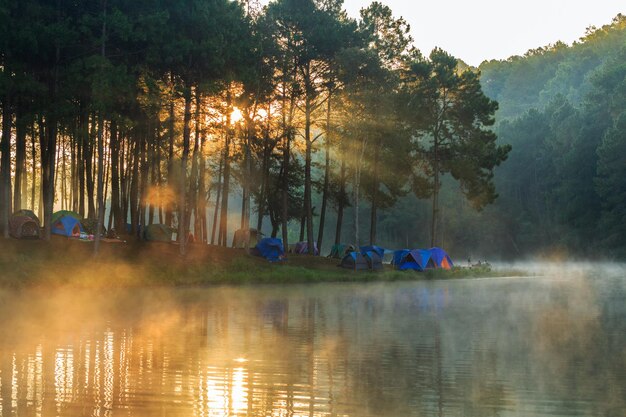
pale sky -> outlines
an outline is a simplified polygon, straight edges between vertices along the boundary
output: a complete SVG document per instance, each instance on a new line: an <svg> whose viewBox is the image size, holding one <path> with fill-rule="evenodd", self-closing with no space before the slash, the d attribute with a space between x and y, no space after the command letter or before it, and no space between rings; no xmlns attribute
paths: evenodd
<svg viewBox="0 0 626 417"><path fill-rule="evenodd" d="M586 28L593 25L599 27L610 22L619 13L626 14L626 0L520 0L516 1L502 0L378 0L382 3L390 7L395 17L403 17L410 25L415 44L426 56L436 45L471 65L478 66L483 60L504 59L514 55L521 55L530 49L546 45L560 40L569 44L583 36ZM344 7L352 17L357 17L360 9L370 4L372 0L345 0Z"/></svg>

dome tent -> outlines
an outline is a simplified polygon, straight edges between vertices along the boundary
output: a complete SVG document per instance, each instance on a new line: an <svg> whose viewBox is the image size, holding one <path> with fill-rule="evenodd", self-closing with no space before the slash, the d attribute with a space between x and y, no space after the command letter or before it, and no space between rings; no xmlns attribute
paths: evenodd
<svg viewBox="0 0 626 417"><path fill-rule="evenodd" d="M344 256L339 266L349 269L358 270L366 270L370 269L367 259L361 253L357 252L350 252Z"/></svg>
<svg viewBox="0 0 626 417"><path fill-rule="evenodd" d="M173 233L172 228L169 227L163 224L152 224L144 227L143 236L146 241L171 242Z"/></svg>
<svg viewBox="0 0 626 417"><path fill-rule="evenodd" d="M53 234L70 237L76 237L80 236L80 234L85 232L85 231L79 219L71 214L73 212L60 211L62 212L55 212L52 216L52 222L51 233Z"/></svg>
<svg viewBox="0 0 626 417"><path fill-rule="evenodd" d="M411 270L422 271L428 268L435 268L436 266L431 256L431 252L429 250L417 249L411 250L399 250L394 253L394 265L397 270Z"/></svg>
<svg viewBox="0 0 626 417"><path fill-rule="evenodd" d="M262 238L257 244L255 248L257 253L271 262L280 261L284 256L284 248L281 239L275 238Z"/></svg>
<svg viewBox="0 0 626 417"><path fill-rule="evenodd" d="M9 231L11 236L17 239L38 239L40 236L40 226L39 221L32 211L28 210L20 210L12 215L9 221ZM28 212L32 213L32 216L23 214L24 212Z"/></svg>
<svg viewBox="0 0 626 417"><path fill-rule="evenodd" d="M434 248L429 249L430 253L436 268L450 269L454 266L452 261L446 251L442 249L437 247L432 247Z"/></svg>

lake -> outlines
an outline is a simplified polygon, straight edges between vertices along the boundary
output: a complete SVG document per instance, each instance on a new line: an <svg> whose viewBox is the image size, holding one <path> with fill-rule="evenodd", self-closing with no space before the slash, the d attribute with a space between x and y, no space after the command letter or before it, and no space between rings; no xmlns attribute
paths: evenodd
<svg viewBox="0 0 626 417"><path fill-rule="evenodd" d="M0 290L0 416L312 416L626 416L626 278L622 272L570 271L547 276L418 282L174 289L76 290Z"/></svg>

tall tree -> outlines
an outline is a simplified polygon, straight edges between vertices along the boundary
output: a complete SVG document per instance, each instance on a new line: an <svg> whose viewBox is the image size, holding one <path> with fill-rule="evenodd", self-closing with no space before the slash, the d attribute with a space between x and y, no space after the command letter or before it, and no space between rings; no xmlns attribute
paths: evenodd
<svg viewBox="0 0 626 417"><path fill-rule="evenodd" d="M404 80L407 94L406 109L413 114L411 122L419 153L428 163L426 174L429 178L432 200L431 223L431 246L437 245L437 226L439 218L439 194L441 187L441 176L449 172L460 184L463 191L471 203L479 209L494 201L497 196L493 182L493 169L506 159L510 147L505 145L500 146L496 145L496 135L488 128L495 123L494 115L498 104L483 94L478 74L468 69L460 72L458 60L440 49L435 48L427 60L416 53Z"/></svg>

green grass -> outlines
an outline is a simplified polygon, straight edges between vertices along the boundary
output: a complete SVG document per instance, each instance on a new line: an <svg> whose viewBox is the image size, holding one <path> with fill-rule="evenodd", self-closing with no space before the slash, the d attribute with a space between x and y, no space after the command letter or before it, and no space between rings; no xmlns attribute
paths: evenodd
<svg viewBox="0 0 626 417"><path fill-rule="evenodd" d="M175 286L275 284L339 282L358 282L454 279L474 277L490 277L508 275L524 275L518 271L492 271L488 268L455 268L451 270L430 270L425 272L405 271L396 271L386 264L384 271L353 271L338 267L339 260L290 254L284 262L270 263L261 258L248 255L240 250L198 245L192 248L187 256L180 257L177 245L153 245L144 243L114 244L104 245L99 257L93 257L91 244L61 240L51 242L6 240L0 242L0 287L6 288L67 286L97 288L147 286Z"/></svg>

